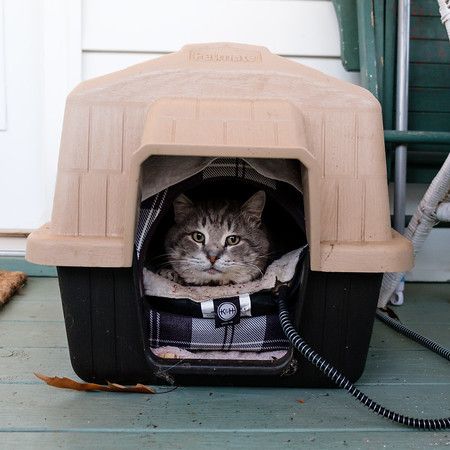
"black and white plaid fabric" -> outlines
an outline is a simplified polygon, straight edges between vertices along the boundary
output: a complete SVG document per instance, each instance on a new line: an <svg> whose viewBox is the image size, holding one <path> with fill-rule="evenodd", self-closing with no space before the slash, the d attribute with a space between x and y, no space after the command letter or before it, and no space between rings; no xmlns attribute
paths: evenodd
<svg viewBox="0 0 450 450"><path fill-rule="evenodd" d="M255 182L273 189L276 189L277 182L260 174L243 160L238 158L218 158L202 171L202 177L205 181L207 179L229 177L240 178ZM138 258L139 258L143 245L148 234L165 205L165 201L167 197L168 188L157 194L145 202L151 205L147 208L141 207L135 238L135 245Z"/></svg>
<svg viewBox="0 0 450 450"><path fill-rule="evenodd" d="M144 304L148 322L148 340L151 347L172 346L190 350L217 350L262 351L283 350L289 347L288 341L281 328L277 314L270 314L248 317L241 317L240 322L234 325L227 325L216 328L214 318L199 318L162 311L151 305L151 298L147 297ZM203 180L228 177L240 178L256 182L270 189L277 189L277 182L260 174L244 161L237 158L218 158L206 168L202 172L201 176ZM141 206L135 239L135 245L138 258L141 262L141 254L154 224L161 212L170 207L168 200L168 188L145 201L146 208Z"/></svg>
<svg viewBox="0 0 450 450"><path fill-rule="evenodd" d="M167 195L168 190L166 188L165 190L157 194L152 198L151 205L149 208L141 208L135 237L135 245L138 258L139 258L140 254L146 238L150 230L156 219L161 212Z"/></svg>
<svg viewBox="0 0 450 450"><path fill-rule="evenodd" d="M243 318L238 324L215 328L215 319L202 319L156 311L148 308L149 330L149 343L151 347L172 346L188 350L249 351L257 352L262 351L284 350L289 347L289 342L282 330L277 314Z"/></svg>
<svg viewBox="0 0 450 450"><path fill-rule="evenodd" d="M235 177L253 181L274 189L276 188L276 181L268 178L260 174L247 163L243 160L238 158L217 158L214 162L204 169L202 173L204 179L224 177Z"/></svg>

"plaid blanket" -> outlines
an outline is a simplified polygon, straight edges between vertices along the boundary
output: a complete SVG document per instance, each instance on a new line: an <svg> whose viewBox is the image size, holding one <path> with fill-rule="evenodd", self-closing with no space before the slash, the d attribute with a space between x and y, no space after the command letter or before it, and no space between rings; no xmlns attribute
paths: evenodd
<svg viewBox="0 0 450 450"><path fill-rule="evenodd" d="M147 312L149 323L148 338L150 347L173 346L189 350L212 350L227 351L232 350L257 352L261 351L282 350L288 349L289 343L282 330L277 314L252 317L243 317L238 324L216 328L214 319L191 318L191 317L156 311L149 308Z"/></svg>

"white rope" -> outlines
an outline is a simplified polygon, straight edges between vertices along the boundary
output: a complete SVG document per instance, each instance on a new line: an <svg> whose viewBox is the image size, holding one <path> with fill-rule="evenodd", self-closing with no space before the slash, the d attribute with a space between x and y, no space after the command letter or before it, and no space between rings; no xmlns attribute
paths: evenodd
<svg viewBox="0 0 450 450"><path fill-rule="evenodd" d="M440 221L450 221L450 204L448 200L450 189L450 155L449 155L438 173L430 185L419 205L405 232L405 237L412 241L415 256L422 247L424 242L434 226ZM378 304L379 307L385 307L389 301L395 304L402 304L398 297L402 297L402 287L397 289L404 276L404 273L386 273L383 278Z"/></svg>
<svg viewBox="0 0 450 450"><path fill-rule="evenodd" d="M446 222L450 222L450 202L444 202L446 203L441 203L438 207L436 211L436 217L438 221Z"/></svg>
<svg viewBox="0 0 450 450"><path fill-rule="evenodd" d="M439 11L441 16L441 20L444 25L446 28L449 39L450 39L450 0L437 0L439 5Z"/></svg>

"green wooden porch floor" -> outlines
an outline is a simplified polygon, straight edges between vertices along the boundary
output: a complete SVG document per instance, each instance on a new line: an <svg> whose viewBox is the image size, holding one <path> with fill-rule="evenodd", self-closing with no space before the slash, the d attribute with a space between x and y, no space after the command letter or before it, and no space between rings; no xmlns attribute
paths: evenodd
<svg viewBox="0 0 450 450"><path fill-rule="evenodd" d="M70 366L57 282L56 278L31 278L20 294L0 311L0 449L103 448L207 449L214 448L264 449L277 448L400 448L437 448L450 446L450 432L416 432L390 423L365 409L343 391L335 390L257 388L179 388L173 392L161 395L98 393L81 393L47 387L33 376L34 371L50 375L75 376ZM380 323L376 322L365 373L358 384L367 394L387 406L412 416L433 417L450 416L450 369L446 361L395 333ZM407 304L397 310L404 322L446 346L450 346L450 284L410 284L407 288Z"/></svg>

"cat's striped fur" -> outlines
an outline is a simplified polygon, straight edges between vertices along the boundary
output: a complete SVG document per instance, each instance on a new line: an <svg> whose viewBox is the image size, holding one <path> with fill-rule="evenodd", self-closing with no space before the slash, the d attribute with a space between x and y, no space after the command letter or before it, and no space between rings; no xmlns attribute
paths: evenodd
<svg viewBox="0 0 450 450"><path fill-rule="evenodd" d="M217 285L243 283L253 280L262 275L267 263L269 250L269 240L261 219L266 199L265 191L259 191L243 204L231 201L212 201L193 203L184 195L180 195L174 202L175 223L168 232L165 241L167 265L160 270L160 274L180 283L195 285Z"/></svg>

